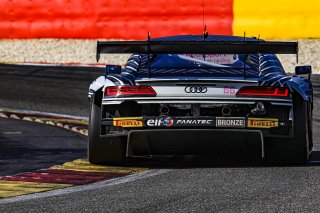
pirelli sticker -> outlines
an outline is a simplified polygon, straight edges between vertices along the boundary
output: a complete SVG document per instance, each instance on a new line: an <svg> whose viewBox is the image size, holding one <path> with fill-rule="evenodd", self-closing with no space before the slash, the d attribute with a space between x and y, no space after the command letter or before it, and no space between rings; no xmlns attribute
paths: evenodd
<svg viewBox="0 0 320 213"><path fill-rule="evenodd" d="M143 127L143 124L142 117L123 117L121 118L113 118L113 126L130 127Z"/></svg>
<svg viewBox="0 0 320 213"><path fill-rule="evenodd" d="M248 125L247 123L248 128L267 128L278 127L278 119L270 118L248 118Z"/></svg>

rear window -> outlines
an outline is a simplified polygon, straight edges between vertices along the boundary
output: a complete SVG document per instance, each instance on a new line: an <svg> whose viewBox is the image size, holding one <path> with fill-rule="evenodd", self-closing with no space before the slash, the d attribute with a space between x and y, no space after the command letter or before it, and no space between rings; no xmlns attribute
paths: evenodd
<svg viewBox="0 0 320 213"><path fill-rule="evenodd" d="M247 68L248 69L254 70L258 69L258 54L253 55L253 54L248 55L238 54L159 54L153 57L152 56L151 68L163 68L182 69L180 68L186 69L191 68L189 69L200 68L223 68L244 69L244 60Z"/></svg>
<svg viewBox="0 0 320 213"><path fill-rule="evenodd" d="M165 54L149 55L142 54L139 63L137 73L138 77L142 77L179 76L202 77L222 76L237 77L258 77L259 75L259 71L284 73L282 66L275 54L195 54ZM128 67L126 71L131 72L133 68ZM150 67L148 61L151 61Z"/></svg>

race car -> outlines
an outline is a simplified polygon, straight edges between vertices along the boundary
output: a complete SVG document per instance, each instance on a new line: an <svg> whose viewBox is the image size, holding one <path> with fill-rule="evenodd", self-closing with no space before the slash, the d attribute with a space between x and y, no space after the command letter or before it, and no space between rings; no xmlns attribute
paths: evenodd
<svg viewBox="0 0 320 213"><path fill-rule="evenodd" d="M248 147L255 146L261 159L285 162L292 164L307 164L312 148L312 125L313 91L310 79L311 66L296 66L294 75L287 75L276 54L298 54L298 42L286 42L266 41L255 38L203 34L205 35L188 35L165 37L140 41L97 41L97 61L102 53L110 54L125 53L132 53L125 66L107 65L105 75L98 78L89 87L90 113L88 138L88 158L91 163L103 163L122 164L132 157L140 157L164 155L178 155L209 154L218 149L217 144L244 144Z"/></svg>

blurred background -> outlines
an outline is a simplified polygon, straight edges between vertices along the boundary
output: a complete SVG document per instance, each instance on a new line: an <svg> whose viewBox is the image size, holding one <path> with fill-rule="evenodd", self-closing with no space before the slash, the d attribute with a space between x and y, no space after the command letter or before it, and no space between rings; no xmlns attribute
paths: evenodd
<svg viewBox="0 0 320 213"><path fill-rule="evenodd" d="M312 64L314 72L318 72L320 65L318 58L319 53L318 49L319 45L320 31L318 24L320 20L320 2L316 0L270 0L266 1L246 0L149 0L110 0L106 1L94 0L49 0L45 1L39 0L2 0L0 14L0 63L18 64L23 63L84 64L96 64L95 58L96 40L101 39L120 39L145 40L149 30L152 37L186 34L202 34L204 23L207 27L207 31L211 34L238 35L243 36L245 31L247 36L255 36L263 39L284 40L299 40L300 44L299 64ZM109 55L101 59L100 64L124 64L127 56ZM280 57L289 73L294 71L295 56L289 57Z"/></svg>

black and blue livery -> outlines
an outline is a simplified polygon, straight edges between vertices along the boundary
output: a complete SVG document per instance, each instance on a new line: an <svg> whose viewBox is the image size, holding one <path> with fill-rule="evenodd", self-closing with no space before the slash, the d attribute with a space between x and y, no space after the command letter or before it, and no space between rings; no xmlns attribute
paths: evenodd
<svg viewBox="0 0 320 213"><path fill-rule="evenodd" d="M285 42L265 41L260 39L218 35L214 36L185 35L160 38L143 41L123 41L97 42L97 60L101 53L133 53L123 68L116 66L107 66L106 75L99 78L90 86L91 108L88 154L92 163L108 162L113 163L124 163L129 157L140 156L183 154L194 154L213 151L217 142L233 144L234 139L227 137L232 135L248 144L261 143L261 158L275 162L288 162L294 164L303 164L308 162L312 146L312 126L313 92L310 78L311 66L297 66L294 75L286 73L276 54L298 54L298 42Z"/></svg>

